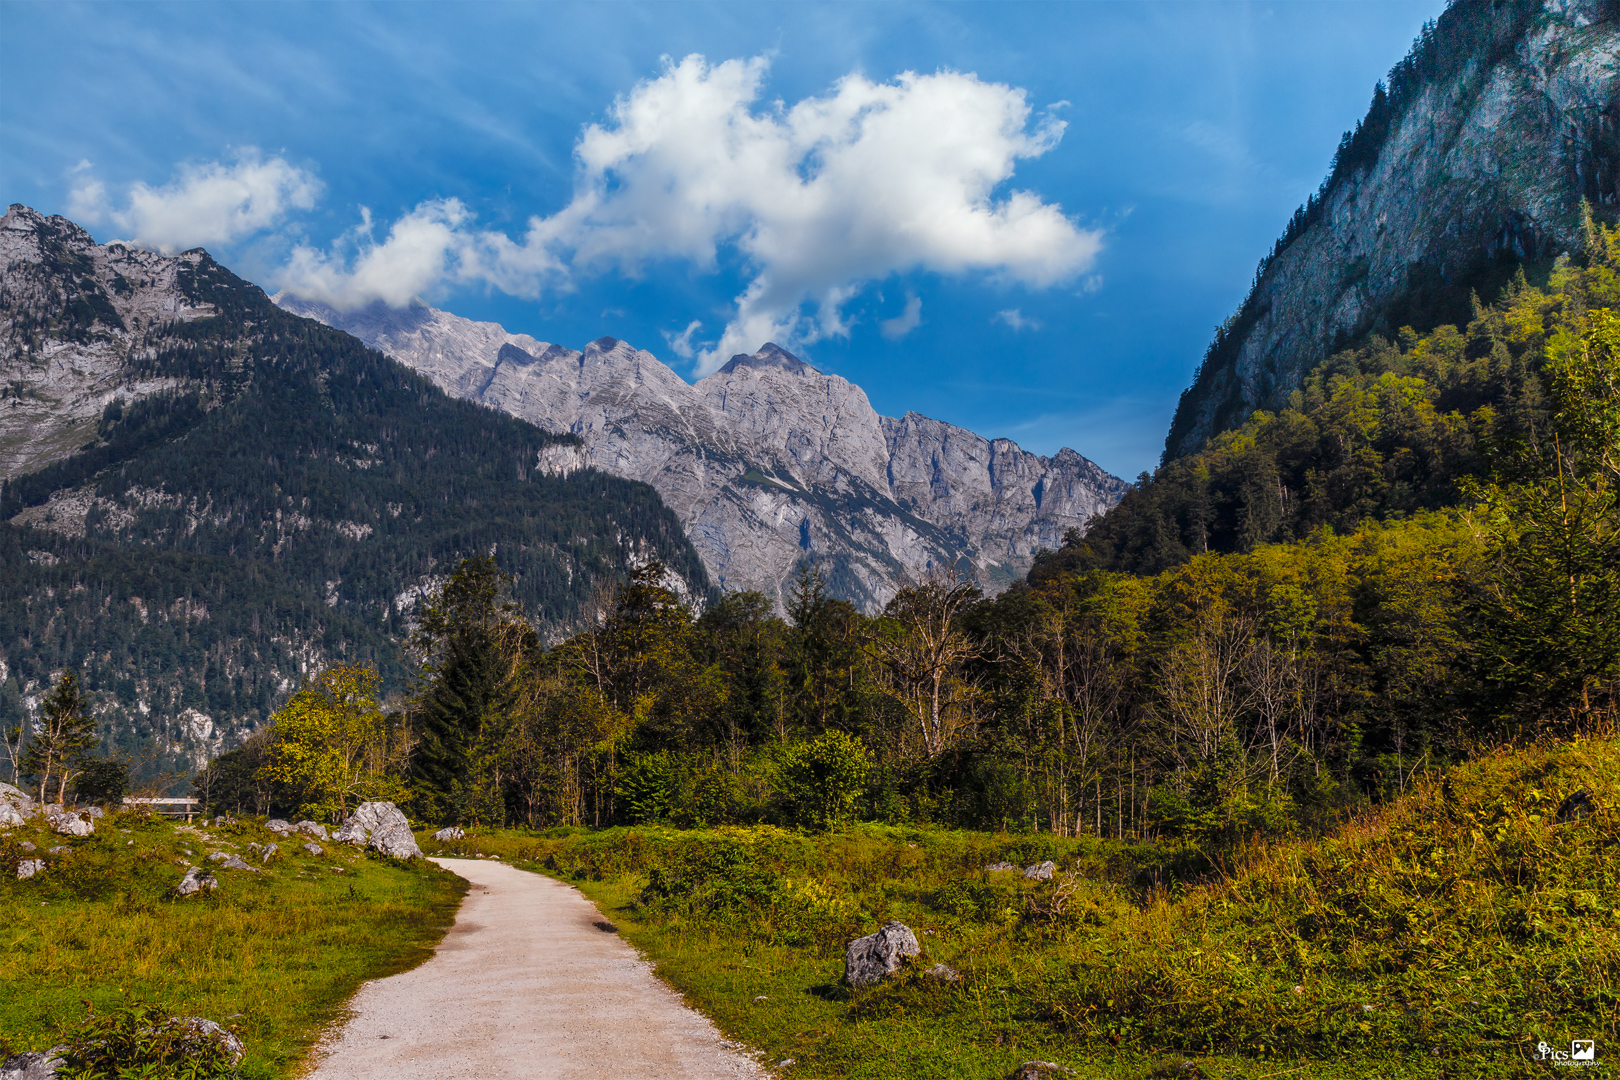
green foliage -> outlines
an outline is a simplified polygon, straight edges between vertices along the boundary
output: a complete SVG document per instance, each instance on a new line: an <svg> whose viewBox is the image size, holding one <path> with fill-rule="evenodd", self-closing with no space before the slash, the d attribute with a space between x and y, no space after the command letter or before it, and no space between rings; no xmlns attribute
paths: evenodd
<svg viewBox="0 0 1620 1080"><path fill-rule="evenodd" d="M79 800L91 804L116 807L127 793L129 778L129 767L126 762L109 758L89 758L84 761L72 784L74 793Z"/></svg>
<svg viewBox="0 0 1620 1080"><path fill-rule="evenodd" d="M167 1009L151 1004L133 1004L99 1015L91 1005L85 1021L70 1039L56 1072L66 1080L224 1080L236 1077L235 1056L221 1039L212 1038L173 1017Z"/></svg>
<svg viewBox="0 0 1620 1080"><path fill-rule="evenodd" d="M300 689L273 717L269 746L261 770L269 784L279 784L297 796L299 815L311 818L341 820L349 806L372 800L394 801L404 795L399 776L405 756L405 736L383 713L376 699L377 675L371 668L341 665L326 669Z"/></svg>
<svg viewBox="0 0 1620 1080"><path fill-rule="evenodd" d="M847 822L853 815L858 797L863 792L871 765L871 754L860 741L841 731L831 730L813 740L792 745L783 752L778 764L779 776L778 789L784 802L788 818L794 823L810 829L826 829Z"/></svg>

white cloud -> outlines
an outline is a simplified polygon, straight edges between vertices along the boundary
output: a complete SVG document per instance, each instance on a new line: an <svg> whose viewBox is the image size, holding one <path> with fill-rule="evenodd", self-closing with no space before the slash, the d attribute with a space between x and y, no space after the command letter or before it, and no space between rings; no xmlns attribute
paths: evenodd
<svg viewBox="0 0 1620 1080"><path fill-rule="evenodd" d="M394 225L379 245L364 231L326 253L300 247L280 284L294 292L347 308L376 298L399 304L437 284L483 283L515 295L535 296L584 272L639 273L650 261L679 260L713 270L722 248L740 253L750 276L718 341L696 354L698 373L711 372L733 353L754 351L767 340L800 346L851 331L842 309L867 283L910 271L981 273L1039 288L1067 281L1090 269L1102 244L1102 232L1078 228L1058 207L1027 191L995 192L1012 177L1017 160L1042 156L1057 144L1065 126L1047 111L1035 123L1023 90L960 73L904 74L882 84L851 73L822 96L757 108L767 65L763 58L712 64L693 54L613 103L606 123L587 126L576 147L578 173L571 203L551 217L532 217L521 240L473 228L469 212L455 199L423 203Z"/></svg>
<svg viewBox="0 0 1620 1080"><path fill-rule="evenodd" d="M1036 318L1023 316L1020 309L1014 308L998 311L992 321L999 321L1005 324L1015 332L1026 330L1039 331L1044 324Z"/></svg>
<svg viewBox="0 0 1620 1080"><path fill-rule="evenodd" d="M105 185L91 175L89 162L82 162L71 172L77 177L70 191L67 208L77 219L91 223L108 222L126 234L130 243L168 253L200 246L217 245L279 225L290 211L311 209L321 185L313 175L280 157L262 158L255 149L244 150L233 164L184 165L167 185L155 188L139 182L129 187L123 208L111 204Z"/></svg>
<svg viewBox="0 0 1620 1080"><path fill-rule="evenodd" d="M678 334L668 331L663 331L663 335L673 352L685 359L692 358L697 348L692 341L693 335L702 325L700 320L693 320Z"/></svg>
<svg viewBox="0 0 1620 1080"><path fill-rule="evenodd" d="M914 294L908 294L907 303L901 315L879 322L880 333L888 340L899 340L921 324L921 299Z"/></svg>

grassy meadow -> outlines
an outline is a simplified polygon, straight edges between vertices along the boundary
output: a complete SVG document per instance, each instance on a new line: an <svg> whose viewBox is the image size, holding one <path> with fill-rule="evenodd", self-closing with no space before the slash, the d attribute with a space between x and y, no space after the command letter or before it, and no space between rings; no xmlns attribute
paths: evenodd
<svg viewBox="0 0 1620 1080"><path fill-rule="evenodd" d="M295 1076L315 1040L363 981L408 968L426 958L452 921L466 882L429 864L388 861L330 842L320 858L248 821L212 828L122 812L100 820L92 837L58 837L32 821L0 838L0 1056L54 1045L86 1018L86 1001L102 1012L126 1003L151 1002L177 1015L197 1015L223 1023L241 1037L246 1047L243 1078ZM259 861L245 850L251 841L279 843L280 854L256 873L203 862L213 850L239 853L256 867ZM220 882L213 894L180 899L171 894L188 865L204 865ZM44 857L49 869L31 879L16 880L13 870L19 857ZM64 844L73 850L63 858L45 853ZM25 840L39 847L37 856L20 847Z"/></svg>
<svg viewBox="0 0 1620 1080"><path fill-rule="evenodd" d="M494 856L577 883L690 1001L751 1046L786 1077L990 1079L1034 1058L1058 1062L1083 1077L1480 1077L1572 1075L1533 1059L1539 1040L1567 1049L1571 1038L1596 1038L1600 1061L1579 1076L1609 1076L1620 991L1620 898L1614 794L1620 791L1620 742L1582 741L1547 749L1500 752L1455 769L1322 839L1272 842L1207 860L1187 850L1084 839L863 826L811 835L763 827L679 831L653 828L478 832L432 849ZM923 961L877 987L852 993L840 985L844 944L893 918L908 923L923 943ZM1048 884L984 868L1003 859L1024 866L1046 858L1061 870ZM1561 799L1585 787L1597 808L1581 820L1555 821ZM936 962L958 969L962 980L948 983L924 974Z"/></svg>

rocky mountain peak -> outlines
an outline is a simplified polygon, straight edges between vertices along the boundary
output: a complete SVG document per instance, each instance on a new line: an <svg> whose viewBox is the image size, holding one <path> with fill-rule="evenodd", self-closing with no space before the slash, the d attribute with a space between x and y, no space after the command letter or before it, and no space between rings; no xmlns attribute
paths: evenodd
<svg viewBox="0 0 1620 1080"><path fill-rule="evenodd" d="M756 589L781 602L805 562L822 568L836 592L870 610L880 609L906 576L919 577L931 565L969 563L986 590L997 591L1026 572L1037 549L1058 547L1069 529L1081 528L1121 498L1126 485L1070 449L1050 459L912 412L900 420L879 416L860 387L837 375L824 374L773 342L751 355L737 355L718 371L691 385L648 352L608 336L575 351L433 309L413 308L413 324L369 310L345 313L282 296L281 305L344 330L426 375L448 392L510 412L546 429L577 434L584 447L546 469L592 468L651 484L676 513L714 581L728 589Z"/></svg>
<svg viewBox="0 0 1620 1080"><path fill-rule="evenodd" d="M774 343L768 342L754 354L735 354L716 374L729 375L741 369L763 370L772 369L781 370L797 375L820 375L819 371Z"/></svg>

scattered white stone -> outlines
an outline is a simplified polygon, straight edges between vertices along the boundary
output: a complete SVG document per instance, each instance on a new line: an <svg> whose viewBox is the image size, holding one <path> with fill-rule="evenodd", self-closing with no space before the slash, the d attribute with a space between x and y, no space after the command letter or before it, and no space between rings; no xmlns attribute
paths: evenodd
<svg viewBox="0 0 1620 1080"><path fill-rule="evenodd" d="M1055 862L1048 860L1041 863L1025 868L1022 876L1027 879L1041 881L1050 881L1056 870Z"/></svg>
<svg viewBox="0 0 1620 1080"><path fill-rule="evenodd" d="M1002 861L986 865L985 870L993 873L1011 871L1018 869L1015 865L1009 862Z"/></svg>
<svg viewBox="0 0 1620 1080"><path fill-rule="evenodd" d="M327 829L321 825L311 820L298 821L293 827L296 832L310 837L317 840L329 840Z"/></svg>
<svg viewBox="0 0 1620 1080"><path fill-rule="evenodd" d="M282 835L291 835L295 830L294 826L288 822L282 819L270 819L265 823L264 828L269 831Z"/></svg>
<svg viewBox="0 0 1620 1080"><path fill-rule="evenodd" d="M303 845L303 850L312 856L319 857L324 854L324 850L320 845L310 842Z"/></svg>
<svg viewBox="0 0 1620 1080"><path fill-rule="evenodd" d="M432 834L434 840L441 841L459 840L465 838L465 831L459 826L450 826L439 830Z"/></svg>
<svg viewBox="0 0 1620 1080"><path fill-rule="evenodd" d="M41 859L25 859L19 861L16 874L17 880L23 880L31 877L45 869L46 865L45 861Z"/></svg>

